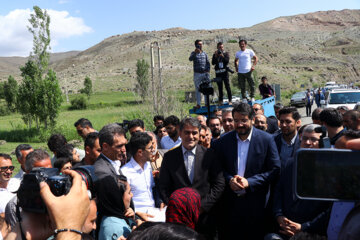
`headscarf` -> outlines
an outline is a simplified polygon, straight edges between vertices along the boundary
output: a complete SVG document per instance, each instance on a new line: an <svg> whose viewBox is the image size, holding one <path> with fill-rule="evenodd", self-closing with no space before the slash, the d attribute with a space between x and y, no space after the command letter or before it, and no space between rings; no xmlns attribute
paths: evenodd
<svg viewBox="0 0 360 240"><path fill-rule="evenodd" d="M166 222L175 223L180 223L185 225L195 230L195 225L198 220L200 211L201 199L200 195L196 190L187 187L179 189L172 193L169 199L168 206L166 212Z"/></svg>
<svg viewBox="0 0 360 240"><path fill-rule="evenodd" d="M125 176L121 175L117 176L113 176L109 175L102 179L100 179L101 185L99 183L97 190L97 197L99 212L101 212L103 216L111 216L121 218L126 220L126 217L124 216L125 208L123 200L123 196L126 189L125 183L127 180Z"/></svg>

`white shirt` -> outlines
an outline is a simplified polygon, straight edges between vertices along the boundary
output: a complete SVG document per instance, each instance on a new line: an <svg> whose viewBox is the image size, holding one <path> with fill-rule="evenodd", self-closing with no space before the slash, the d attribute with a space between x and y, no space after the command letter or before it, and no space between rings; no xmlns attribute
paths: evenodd
<svg viewBox="0 0 360 240"><path fill-rule="evenodd" d="M5 208L7 204L16 194L12 193L6 188L0 188L0 214L5 212Z"/></svg>
<svg viewBox="0 0 360 240"><path fill-rule="evenodd" d="M171 149L180 145L181 144L181 140L180 135L175 143L173 140L173 138L172 140L169 136L165 136L163 137L162 137L161 141L161 145L162 149Z"/></svg>
<svg viewBox="0 0 360 240"><path fill-rule="evenodd" d="M248 73L251 69L252 64L251 61L255 54L252 49L245 49L245 51L238 51L235 56L236 59L239 59L238 68L238 72L241 73Z"/></svg>
<svg viewBox="0 0 360 240"><path fill-rule="evenodd" d="M243 142L238 135L239 134L236 134L238 147L238 160L237 158L238 168L237 175L244 177L244 175L246 167L248 152L252 134L253 130L253 127L251 127L251 130L247 138Z"/></svg>
<svg viewBox="0 0 360 240"><path fill-rule="evenodd" d="M253 130L253 127L251 127L251 130L247 138L243 142L238 135L239 134L236 134L238 147L238 157L237 161L238 167L237 175L244 177L244 175L246 168L247 159L250 142ZM244 188L243 190L237 191L235 192L239 195L244 195L246 192Z"/></svg>
<svg viewBox="0 0 360 240"><path fill-rule="evenodd" d="M133 200L135 207L136 211L147 212L151 208L155 208L155 202L153 196L153 192L152 190L155 185L151 166L149 162L145 162L144 169L136 162L134 158L131 158L131 160L121 168L122 173L126 176L132 192L133 194Z"/></svg>
<svg viewBox="0 0 360 240"><path fill-rule="evenodd" d="M112 160L107 157L103 154L101 153L102 156L108 161L109 161L114 168L117 175L121 175L120 170L121 165L121 161L119 160Z"/></svg>
<svg viewBox="0 0 360 240"><path fill-rule="evenodd" d="M193 182L194 174L194 165L195 161L196 145L192 150L188 150L182 146L181 145L184 158L185 167L187 171L190 181Z"/></svg>
<svg viewBox="0 0 360 240"><path fill-rule="evenodd" d="M10 179L8 183L7 189L9 189L7 190L11 192L15 192L19 189L22 179L16 178L14 177Z"/></svg>
<svg viewBox="0 0 360 240"><path fill-rule="evenodd" d="M13 177L10 180L8 184L7 189L11 192L15 192L19 189L22 179L23 179L24 171L20 168L19 172Z"/></svg>

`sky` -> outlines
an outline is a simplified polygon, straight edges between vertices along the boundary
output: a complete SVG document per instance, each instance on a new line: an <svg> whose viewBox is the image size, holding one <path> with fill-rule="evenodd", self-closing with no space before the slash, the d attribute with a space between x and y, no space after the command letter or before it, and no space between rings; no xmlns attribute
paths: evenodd
<svg viewBox="0 0 360 240"><path fill-rule="evenodd" d="M229 0L209 0L203 1L183 0L179 1L153 0L134 0L130 1L118 0L104 0L100 1L90 0L0 0L0 56L28 56L32 48L32 35L27 31L28 22L33 6L36 5L43 9L47 9L51 19L50 27L51 35L51 52L62 52L74 50L85 50L111 36L136 31L144 31L161 30L174 27L181 27L194 30L201 29L240 28L247 27L282 16L288 16L319 11L350 9L360 9L360 0L263 0L251 1Z"/></svg>

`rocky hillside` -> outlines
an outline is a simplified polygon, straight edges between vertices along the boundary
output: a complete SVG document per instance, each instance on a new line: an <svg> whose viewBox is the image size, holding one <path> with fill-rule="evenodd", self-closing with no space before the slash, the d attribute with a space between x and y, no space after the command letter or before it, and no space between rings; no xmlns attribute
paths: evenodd
<svg viewBox="0 0 360 240"><path fill-rule="evenodd" d="M167 88L178 88L187 89L192 88L192 63L187 60L194 47L193 43L195 39L202 39L204 43L204 50L211 56L215 50L217 41L224 41L226 50L230 52L232 62L239 48L237 42L239 38L245 38L260 60L256 70L258 76L267 75L271 82L280 83L283 89L305 86L318 85L331 80L343 83L355 82L360 83L360 10L344 10L311 13L287 17L282 17L247 28L235 29L200 30L189 30L181 28L175 28L159 31L134 32L110 37L83 52L74 52L67 57L52 58L51 65L56 71L63 87L67 85L69 90L76 91L82 87L82 83L86 75L90 76L96 91L119 90L133 89L135 85L135 66L138 59L144 58L150 62L150 43L156 41L161 45L163 69L163 80ZM24 63L26 59L16 58L0 58L0 81L6 80L9 74L13 74L20 81L18 66Z"/></svg>

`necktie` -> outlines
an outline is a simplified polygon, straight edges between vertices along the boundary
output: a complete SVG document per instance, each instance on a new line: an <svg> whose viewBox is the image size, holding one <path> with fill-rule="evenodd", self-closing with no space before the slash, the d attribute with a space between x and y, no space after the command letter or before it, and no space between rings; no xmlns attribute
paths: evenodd
<svg viewBox="0 0 360 240"><path fill-rule="evenodd" d="M193 165L195 156L194 155L191 151L186 151L187 164L186 168L187 166L187 171L189 178L192 184L193 180Z"/></svg>

